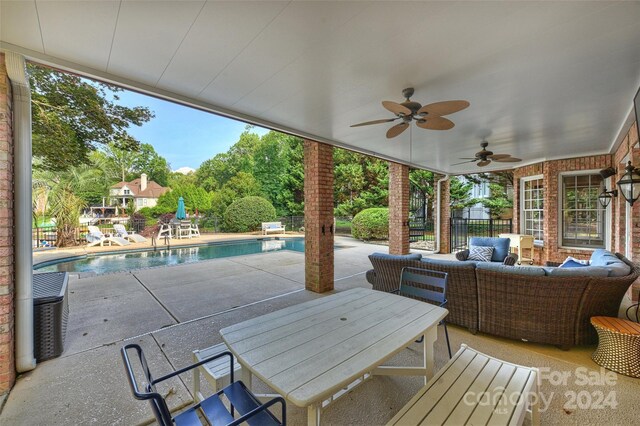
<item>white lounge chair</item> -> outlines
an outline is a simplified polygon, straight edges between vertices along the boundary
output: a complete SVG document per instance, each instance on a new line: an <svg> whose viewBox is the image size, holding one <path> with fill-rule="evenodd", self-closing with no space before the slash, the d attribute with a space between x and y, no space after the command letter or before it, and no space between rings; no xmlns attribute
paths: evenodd
<svg viewBox="0 0 640 426"><path fill-rule="evenodd" d="M156 237L157 239L166 238L171 239L173 236L172 228L171 224L167 223L161 223Z"/></svg>
<svg viewBox="0 0 640 426"><path fill-rule="evenodd" d="M176 236L178 238L192 238L192 233L191 222L188 220L181 220L175 230Z"/></svg>
<svg viewBox="0 0 640 426"><path fill-rule="evenodd" d="M131 243L123 238L115 236L108 237L103 234L98 227L94 226L88 226L89 233L85 236L88 243L87 247L91 247L97 245L104 246L105 244L109 246L115 244L121 246L131 245Z"/></svg>
<svg viewBox="0 0 640 426"><path fill-rule="evenodd" d="M128 232L125 227L121 224L114 224L113 227L116 233L116 236L123 238L133 243L140 243L148 241L146 238L133 232Z"/></svg>
<svg viewBox="0 0 640 426"><path fill-rule="evenodd" d="M200 233L199 228L197 222L193 222L192 224L191 222L191 229L190 227L192 237L200 237Z"/></svg>

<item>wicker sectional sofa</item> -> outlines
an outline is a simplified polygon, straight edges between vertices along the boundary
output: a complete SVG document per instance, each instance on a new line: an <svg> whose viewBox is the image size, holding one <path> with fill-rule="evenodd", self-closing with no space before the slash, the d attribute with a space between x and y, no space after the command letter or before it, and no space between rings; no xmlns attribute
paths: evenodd
<svg viewBox="0 0 640 426"><path fill-rule="evenodd" d="M478 331L514 339L551 344L565 348L597 342L597 336L589 321L592 316L617 316L620 303L629 286L640 276L640 269L620 254L614 254L618 259L629 266L630 272L624 276L610 277L606 268L601 267L585 268L581 271L560 270L552 264L545 267L528 267L506 266L489 262L458 261L423 258L418 254L402 256L375 253L369 256L373 269L368 271L366 276L373 289L390 292L398 289L400 273L403 267L414 267L448 272L447 307L449 314L446 321L468 328L472 332Z"/></svg>

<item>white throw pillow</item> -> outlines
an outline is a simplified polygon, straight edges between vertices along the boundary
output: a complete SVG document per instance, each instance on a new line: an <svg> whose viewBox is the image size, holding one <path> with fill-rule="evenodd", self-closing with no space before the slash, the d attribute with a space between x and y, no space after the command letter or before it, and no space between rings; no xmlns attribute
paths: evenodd
<svg viewBox="0 0 640 426"><path fill-rule="evenodd" d="M589 266L590 265L590 261L588 260L577 259L573 257L569 256L565 259L565 261L559 266L561 267L566 264L569 263L574 262L585 266Z"/></svg>
<svg viewBox="0 0 640 426"><path fill-rule="evenodd" d="M472 260L484 262L490 262L491 260L494 249L494 247L472 246L469 253L467 260Z"/></svg>

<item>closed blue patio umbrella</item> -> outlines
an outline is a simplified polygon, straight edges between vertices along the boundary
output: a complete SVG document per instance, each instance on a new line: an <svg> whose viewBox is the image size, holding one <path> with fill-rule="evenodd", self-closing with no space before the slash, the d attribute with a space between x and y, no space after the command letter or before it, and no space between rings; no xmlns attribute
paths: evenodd
<svg viewBox="0 0 640 426"><path fill-rule="evenodd" d="M180 220L186 219L186 213L184 201L183 197L179 197L178 204L178 206L176 214L176 218Z"/></svg>

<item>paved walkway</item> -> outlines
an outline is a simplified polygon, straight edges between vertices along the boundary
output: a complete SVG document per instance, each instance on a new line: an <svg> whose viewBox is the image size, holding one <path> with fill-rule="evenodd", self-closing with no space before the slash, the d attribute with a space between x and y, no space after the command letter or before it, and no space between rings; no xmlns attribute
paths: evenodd
<svg viewBox="0 0 640 426"><path fill-rule="evenodd" d="M193 350L221 342L219 330L229 325L279 309L323 296L304 290L304 254L295 252L282 251L84 278L72 277L70 281L70 316L65 351L61 357L39 364L35 370L20 376L0 415L0 425L145 424L153 420L148 404L134 400L125 377L119 350L127 342L136 342L144 348L152 370L161 374L191 364ZM589 357L593 347L575 348L567 352L551 347L494 338L479 334L475 336L462 329L449 326L451 344L454 349L464 342L477 349L513 362L544 367L570 375L567 383L558 385L543 382L543 391L551 401L541 420L546 424L597 424L602 423L631 424L635 419L640 383L636 380L617 375L615 386L576 386L575 368L587 366L588 371L600 371ZM376 377L331 406L323 416L323 424L385 424L421 386L421 379L408 377ZM335 292L359 286L370 288L363 273L371 267L367 255L375 251L385 252L388 248L337 238L342 248L336 252ZM618 408L614 410L579 410L567 408L565 393L578 391L615 393ZM171 407L181 407L191 402L192 375L188 374L160 387L160 393L167 395ZM392 360L391 364L417 364L421 361L420 345L416 345ZM289 425L306 424L306 411L289 405ZM446 346L441 338L436 347L436 368L447 361Z"/></svg>

